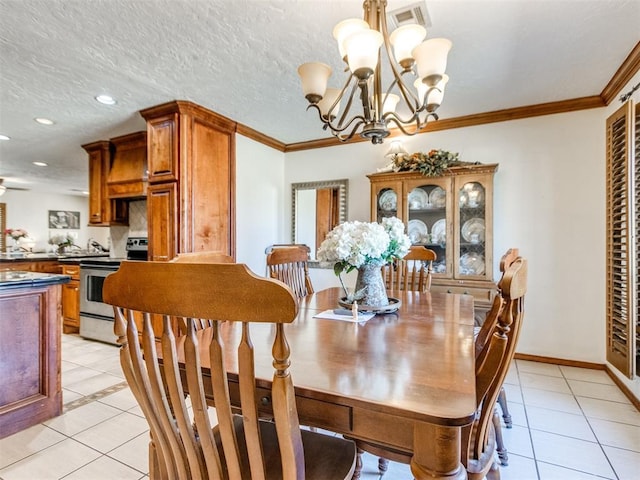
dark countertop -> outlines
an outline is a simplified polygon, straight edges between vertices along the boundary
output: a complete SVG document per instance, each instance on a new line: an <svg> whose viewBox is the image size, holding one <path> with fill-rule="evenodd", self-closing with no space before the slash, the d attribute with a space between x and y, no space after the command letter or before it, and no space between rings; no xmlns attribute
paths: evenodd
<svg viewBox="0 0 640 480"><path fill-rule="evenodd" d="M70 280L70 276L58 274L51 274L23 271L0 271L0 291L11 289L59 284L68 283Z"/></svg>
<svg viewBox="0 0 640 480"><path fill-rule="evenodd" d="M37 261L58 260L67 263L74 263L73 260L79 260L90 257L108 257L109 253L80 252L76 253L69 253L60 255L45 253L26 253L20 256L16 256L9 254L0 254L0 263L8 263Z"/></svg>

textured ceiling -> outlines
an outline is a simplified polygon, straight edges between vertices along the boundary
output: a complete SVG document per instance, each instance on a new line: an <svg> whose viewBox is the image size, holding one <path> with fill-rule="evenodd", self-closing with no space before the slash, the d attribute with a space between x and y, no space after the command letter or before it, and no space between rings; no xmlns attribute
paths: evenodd
<svg viewBox="0 0 640 480"><path fill-rule="evenodd" d="M0 0L0 133L12 137L10 141L0 141L0 176L7 186L68 193L87 188L87 156L79 145L145 129L138 110L176 99L193 101L287 144L326 137L313 111L306 112L296 70L299 64L317 59L334 67L333 86L342 85L342 68L331 32L334 25L343 18L362 17L361 1L243 0ZM428 0L427 7L433 25L428 32L429 37L443 36L453 41L447 71L451 78L439 115L446 118L599 94L640 38L640 0ZM99 93L108 93L119 100L115 106L103 106L93 99ZM48 117L57 123L47 127L33 121L35 117ZM415 2L402 0L389 0L389 10ZM38 160L48 162L49 168L37 168L31 163Z"/></svg>

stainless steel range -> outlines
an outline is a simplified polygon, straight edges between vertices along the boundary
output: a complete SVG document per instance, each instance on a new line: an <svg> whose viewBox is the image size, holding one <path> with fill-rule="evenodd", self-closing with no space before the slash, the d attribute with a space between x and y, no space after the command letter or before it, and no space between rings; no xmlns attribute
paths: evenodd
<svg viewBox="0 0 640 480"><path fill-rule="evenodd" d="M103 284L106 277L113 272L117 271L122 260L147 260L148 242L146 237L129 237L127 241L126 249L127 253L127 258L116 258L98 257L82 259L80 265L80 335L85 338L97 340L116 345L116 337L113 331L114 325L114 314L112 306L103 302L102 297Z"/></svg>

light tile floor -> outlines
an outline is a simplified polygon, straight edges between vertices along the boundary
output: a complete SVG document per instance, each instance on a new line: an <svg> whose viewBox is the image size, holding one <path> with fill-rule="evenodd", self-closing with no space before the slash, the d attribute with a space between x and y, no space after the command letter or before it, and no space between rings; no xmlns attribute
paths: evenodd
<svg viewBox="0 0 640 480"><path fill-rule="evenodd" d="M640 480L640 414L615 385L605 372L517 360L513 363L505 384L510 412L515 426L503 430L506 444L509 451L509 465L500 469L503 480L583 480L601 478L623 480ZM0 441L0 480L26 479L109 480L148 478L147 460L148 428L121 374L116 347L84 340L74 335L63 335L62 364L62 378L65 408L63 415L13 435ZM391 462L383 480L411 479L408 466ZM377 457L365 455L362 479L368 480L377 479Z"/></svg>

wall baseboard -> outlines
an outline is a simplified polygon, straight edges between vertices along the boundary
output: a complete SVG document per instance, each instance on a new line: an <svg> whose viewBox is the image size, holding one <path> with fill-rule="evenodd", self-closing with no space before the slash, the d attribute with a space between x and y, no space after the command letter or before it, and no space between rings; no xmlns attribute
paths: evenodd
<svg viewBox="0 0 640 480"><path fill-rule="evenodd" d="M514 357L515 359L531 361L542 363L554 364L558 365L592 369L605 371L613 381L620 389L638 411L640 411L640 399L636 397L632 391L615 375L608 365L595 363L541 356L520 353L516 353Z"/></svg>
<svg viewBox="0 0 640 480"><path fill-rule="evenodd" d="M621 381L611 369L608 365L605 365L605 370L613 381L622 391L627 397L635 407L640 412L640 399L636 397L632 391Z"/></svg>
<svg viewBox="0 0 640 480"><path fill-rule="evenodd" d="M562 359L558 358L516 353L514 358L517 359L531 361L542 363L547 363L565 366L569 366L581 368L586 368L598 370L605 370L605 365L603 364L588 362L573 360Z"/></svg>

